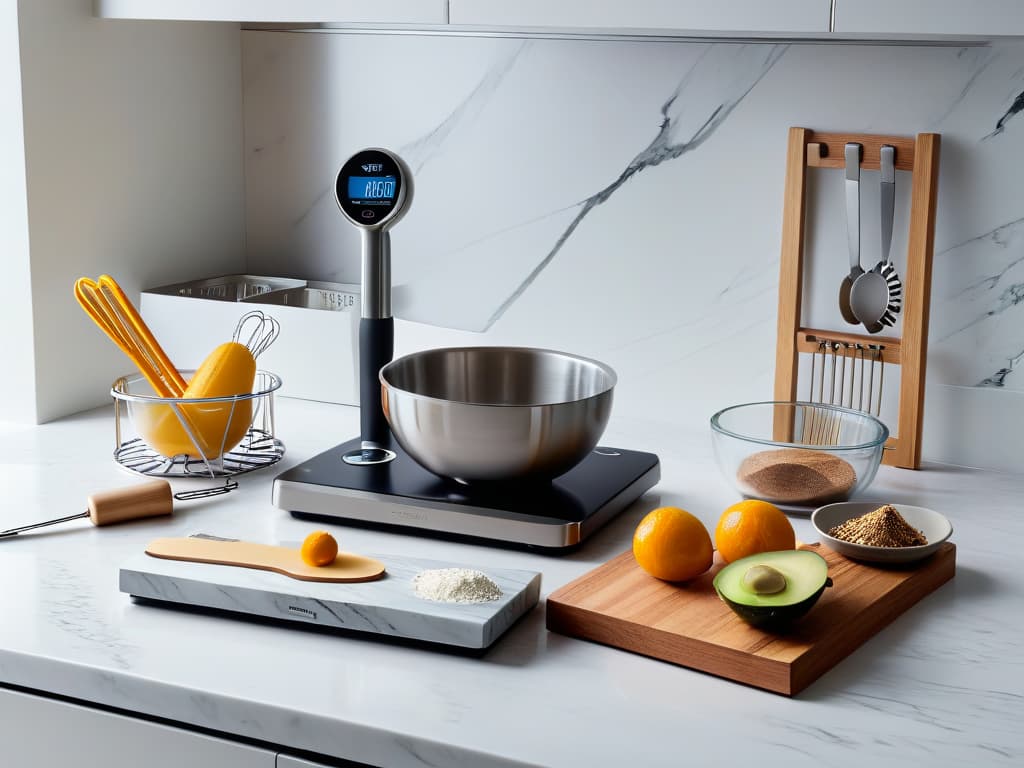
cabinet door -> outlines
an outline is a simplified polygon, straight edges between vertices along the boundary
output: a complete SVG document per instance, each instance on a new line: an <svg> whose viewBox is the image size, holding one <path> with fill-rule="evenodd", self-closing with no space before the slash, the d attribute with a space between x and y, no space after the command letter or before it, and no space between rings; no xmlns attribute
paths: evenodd
<svg viewBox="0 0 1024 768"><path fill-rule="evenodd" d="M830 0L619 0L615 2L596 2L592 0L449 0L449 23L478 26L545 27L580 30L590 29L608 32L635 30L687 30L706 32L802 33L829 32Z"/></svg>
<svg viewBox="0 0 1024 768"><path fill-rule="evenodd" d="M68 766L91 766L97 768L259 768L275 768L276 753L174 727L152 723L87 707L0 688L0 765L22 768L64 768Z"/></svg>
<svg viewBox="0 0 1024 768"><path fill-rule="evenodd" d="M447 19L447 0L375 0L368 2L361 0L95 0L95 15L106 18L184 20L284 23L381 23L444 24Z"/></svg>
<svg viewBox="0 0 1024 768"><path fill-rule="evenodd" d="M1024 35L1024 3L1019 0L836 0L835 33L875 36L940 35L965 36L1005 36Z"/></svg>

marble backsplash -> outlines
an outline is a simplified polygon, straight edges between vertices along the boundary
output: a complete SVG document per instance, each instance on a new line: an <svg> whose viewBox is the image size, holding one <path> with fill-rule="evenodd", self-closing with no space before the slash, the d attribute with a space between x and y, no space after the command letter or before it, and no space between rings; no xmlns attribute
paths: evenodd
<svg viewBox="0 0 1024 768"><path fill-rule="evenodd" d="M632 42L245 31L243 35L247 241L249 272L358 282L358 236L337 211L332 189L337 168L353 150L380 145L399 152L415 171L416 195L411 211L392 233L395 316L402 319L396 346L512 343L563 349L600 358L620 373L615 412L673 429L702 429L711 412L734 403L772 397L783 180L788 126L910 135L928 130L943 134L925 425L925 459L1017 471L1024 467L1024 144L1024 44L958 47ZM811 175L805 325L845 329L834 300L848 262L841 172L817 171ZM863 173L863 261L875 263L879 250L877 173ZM904 272L910 174L898 173L893 261ZM892 424L897 376L887 373L883 418Z"/></svg>

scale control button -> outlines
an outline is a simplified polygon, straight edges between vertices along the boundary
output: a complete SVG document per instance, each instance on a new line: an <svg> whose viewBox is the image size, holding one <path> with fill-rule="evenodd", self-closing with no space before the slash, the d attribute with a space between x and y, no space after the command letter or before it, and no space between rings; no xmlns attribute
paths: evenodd
<svg viewBox="0 0 1024 768"><path fill-rule="evenodd" d="M372 210L364 210L360 212L363 219L371 219L375 218L376 213Z"/></svg>

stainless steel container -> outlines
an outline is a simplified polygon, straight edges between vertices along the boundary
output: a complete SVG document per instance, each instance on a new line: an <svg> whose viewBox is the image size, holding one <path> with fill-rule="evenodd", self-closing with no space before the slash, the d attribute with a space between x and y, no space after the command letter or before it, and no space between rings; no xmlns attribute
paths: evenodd
<svg viewBox="0 0 1024 768"><path fill-rule="evenodd" d="M309 281L301 286L261 293L245 300L251 303L269 304L327 311L345 311L354 310L358 312L360 297L360 285L315 281Z"/></svg>
<svg viewBox="0 0 1024 768"><path fill-rule="evenodd" d="M146 291L157 294L217 300L231 302L241 301L278 291L304 287L308 283L304 280L260 276L245 274L227 275L164 286Z"/></svg>
<svg viewBox="0 0 1024 768"><path fill-rule="evenodd" d="M610 415L616 376L613 370L600 362L561 352L528 348L496 347L440 348L407 355L386 365L380 370L383 410L396 440L411 457L431 471L466 483L485 481L546 480L567 472L596 447Z"/></svg>

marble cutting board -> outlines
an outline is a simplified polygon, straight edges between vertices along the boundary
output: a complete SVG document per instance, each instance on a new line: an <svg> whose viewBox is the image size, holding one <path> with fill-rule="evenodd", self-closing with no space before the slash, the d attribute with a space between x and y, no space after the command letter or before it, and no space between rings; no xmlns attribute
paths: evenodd
<svg viewBox="0 0 1024 768"><path fill-rule="evenodd" d="M378 554L371 555L385 563L387 571L381 580L359 583L321 583L301 581L272 572L229 566L161 559L140 553L122 565L119 579L120 591L135 597L308 624L475 649L485 649L539 601L541 574L537 572L503 569ZM412 578L422 570L452 567L477 568L494 580L504 594L497 600L479 604L439 603L417 597L412 589Z"/></svg>

